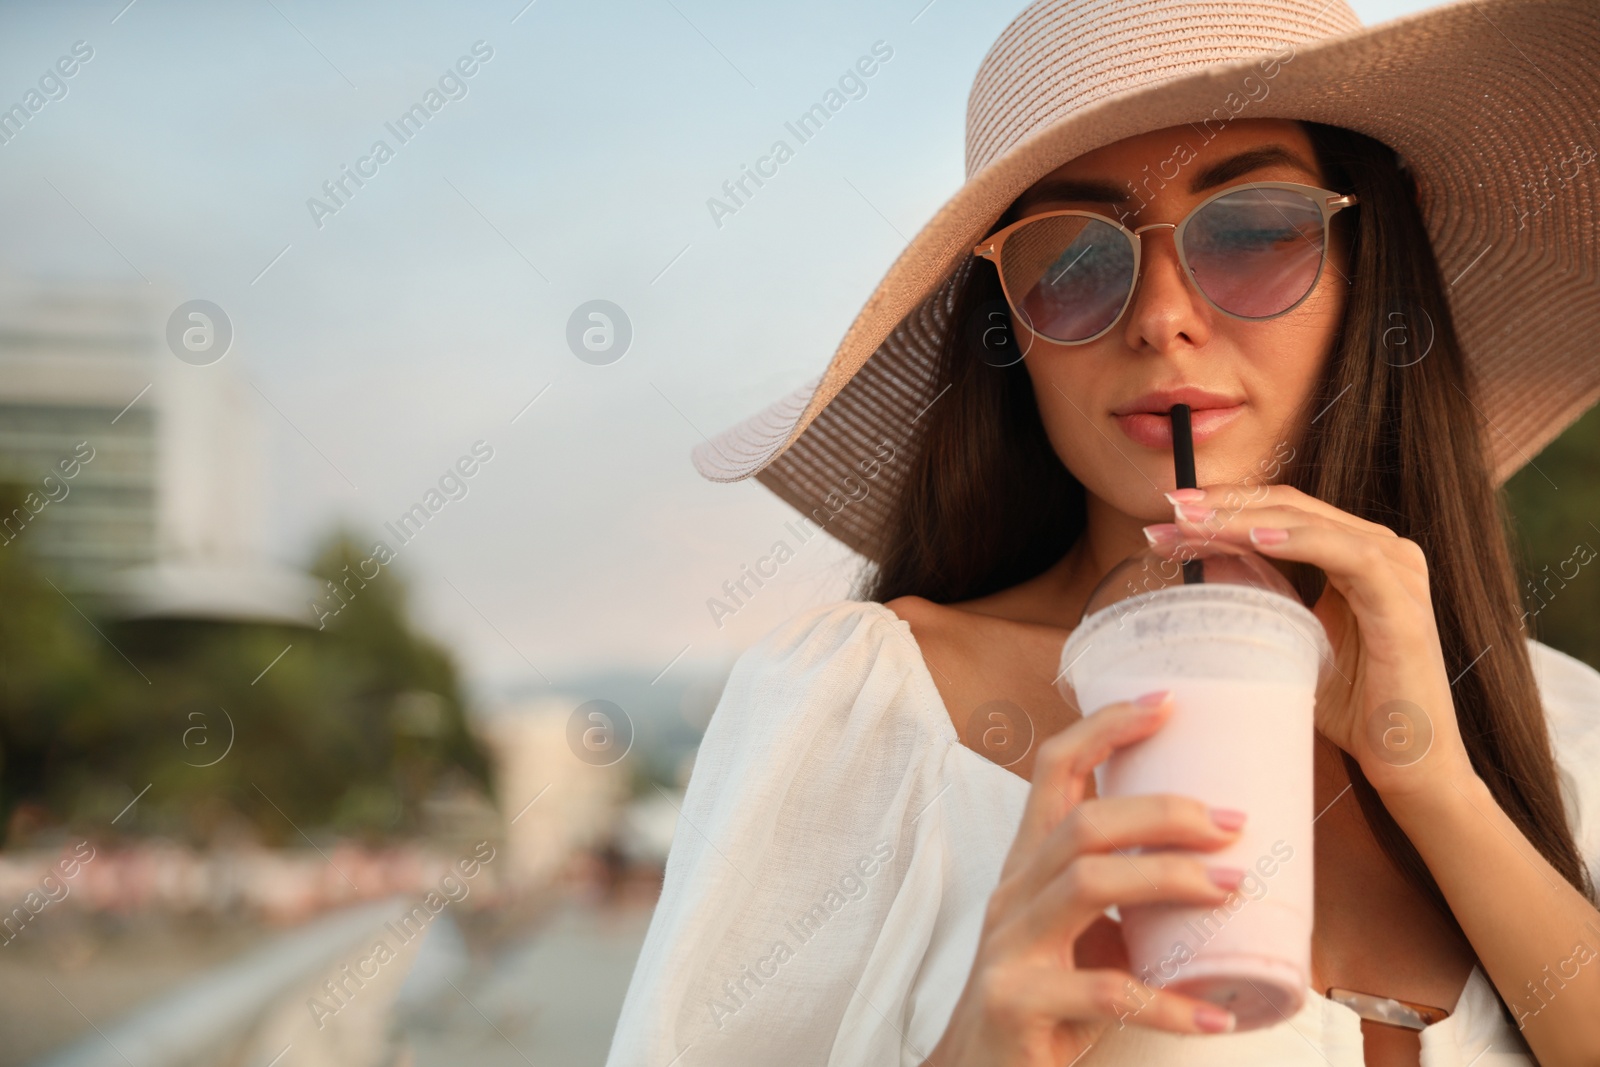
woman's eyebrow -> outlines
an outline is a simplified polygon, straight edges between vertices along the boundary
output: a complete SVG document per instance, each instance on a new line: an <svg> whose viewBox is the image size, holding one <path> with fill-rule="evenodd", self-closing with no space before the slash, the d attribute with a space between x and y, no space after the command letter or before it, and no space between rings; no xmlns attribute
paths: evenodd
<svg viewBox="0 0 1600 1067"><path fill-rule="evenodd" d="M1190 186L1189 193L1196 194L1267 166L1281 166L1296 169L1315 180L1320 180L1317 170L1310 166L1286 146L1279 144L1273 144L1258 147L1213 164L1204 169L1195 177Z"/></svg>
<svg viewBox="0 0 1600 1067"><path fill-rule="evenodd" d="M1209 165L1195 176L1189 188L1190 194L1197 194L1267 166L1284 166L1299 170L1315 180L1320 180L1318 173L1285 145L1272 144L1255 148ZM1136 195L1130 190L1107 181L1080 179L1048 179L1036 184L1023 194L1019 202L1020 207L1046 201L1080 201L1123 205Z"/></svg>

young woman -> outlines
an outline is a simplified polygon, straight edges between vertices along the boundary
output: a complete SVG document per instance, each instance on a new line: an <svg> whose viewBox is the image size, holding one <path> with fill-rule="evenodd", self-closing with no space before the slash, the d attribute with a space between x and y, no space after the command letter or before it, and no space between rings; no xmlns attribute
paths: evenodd
<svg viewBox="0 0 1600 1067"><path fill-rule="evenodd" d="M1467 149L1469 133L1393 117L1473 106L1446 64L1483 49L1481 23L1513 14L1543 61L1600 38L1597 9L1503 0L1366 32L1342 6L1277 1L1204 8L1157 2L1126 18L1092 4L1036 2L1011 25L980 68L969 119L969 182L889 275L818 386L696 454L708 474L761 479L874 561L860 599L806 611L748 652L737 665L699 751L658 906L618 1026L610 1064L1159 1064L1594 1064L1600 1051L1600 674L1525 635L1496 484L1511 469L1491 437L1534 448L1582 411L1600 384L1573 337L1600 329L1600 301L1551 303L1554 271L1502 251L1482 284L1459 287L1468 255L1519 221L1463 191L1454 216L1436 200L1510 167L1506 152ZM1159 732L1173 708L1164 693L1081 716L1056 689L1062 647L1100 578L1136 549L1195 533L1251 547L1278 562L1326 628L1346 684L1318 694L1312 983L1304 1009L1278 1026L1237 1034L1226 1010L1133 981L1111 906L1159 902L1218 905L1246 874L1189 857L1226 847L1251 816L1180 795L1095 798L1091 770L1113 751ZM1398 765L1371 743L1370 719L1396 693L1412 694L1433 740L1423 759ZM1518 326L1531 380L1564 366L1581 388L1554 379L1510 401L1488 352L1490 310ZM1195 97L1244 71L1273 82L1277 115L1207 122ZM1174 491L1167 413L1179 401L1193 407L1199 490ZM1334 987L1410 1004L1434 1021L1419 1031L1378 1022L1320 994ZM1312 120L1330 83L1384 140ZM1595 226L1600 196L1580 171L1560 209ZM1269 69L1257 37L1221 26L1277 27L1291 37ZM1545 218L1526 236L1574 251L1582 241ZM1178 78L1149 56L1236 64ZM1442 217L1471 218L1490 232L1434 240ZM941 274L929 269L960 234L972 254ZM1371 64L1392 73L1352 91L1347 76ZM1600 104L1594 81L1553 90ZM1533 139L1560 144L1559 118ZM1435 75L1399 74L1424 57Z"/></svg>

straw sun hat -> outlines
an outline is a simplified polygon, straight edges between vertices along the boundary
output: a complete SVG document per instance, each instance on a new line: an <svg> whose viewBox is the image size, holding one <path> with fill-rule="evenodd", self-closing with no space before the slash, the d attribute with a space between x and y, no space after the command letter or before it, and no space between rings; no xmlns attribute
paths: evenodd
<svg viewBox="0 0 1600 1067"><path fill-rule="evenodd" d="M935 357L949 321L956 284L974 264L972 250L1021 191L1076 156L1132 135L1188 123L1201 135L1239 117L1303 119L1354 129L1393 147L1413 175L1460 342L1478 380L1497 481L1502 481L1600 398L1600 117L1600 0L1464 0L1365 29L1344 0L1036 0L1007 26L981 62L968 99L965 182L907 246L863 306L821 377L694 449L695 466L709 480L734 481L753 476L852 548L874 557L891 502L917 448L918 417L936 400Z"/></svg>

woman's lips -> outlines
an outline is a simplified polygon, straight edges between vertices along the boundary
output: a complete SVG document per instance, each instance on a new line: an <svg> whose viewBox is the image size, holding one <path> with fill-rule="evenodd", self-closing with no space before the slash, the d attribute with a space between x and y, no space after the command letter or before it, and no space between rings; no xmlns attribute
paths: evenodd
<svg viewBox="0 0 1600 1067"><path fill-rule="evenodd" d="M1136 443L1151 448L1170 450L1172 446L1172 437L1170 415L1145 412L1113 416L1124 434ZM1243 412L1243 404L1226 407L1196 409L1191 412L1191 425L1193 440L1198 444L1219 432Z"/></svg>

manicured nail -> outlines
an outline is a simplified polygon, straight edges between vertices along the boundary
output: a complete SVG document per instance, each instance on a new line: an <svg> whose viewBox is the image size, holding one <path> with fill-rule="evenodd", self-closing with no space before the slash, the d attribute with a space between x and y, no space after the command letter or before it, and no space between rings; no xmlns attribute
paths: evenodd
<svg viewBox="0 0 1600 1067"><path fill-rule="evenodd" d="M1252 527L1249 535L1252 542L1258 545L1266 546L1282 544L1288 537L1288 531L1282 528L1270 527Z"/></svg>
<svg viewBox="0 0 1600 1067"><path fill-rule="evenodd" d="M1164 703L1170 696L1170 690L1161 690L1143 694L1136 699L1135 703L1145 707L1157 707Z"/></svg>
<svg viewBox="0 0 1600 1067"><path fill-rule="evenodd" d="M1213 883L1222 889L1231 891L1241 883L1245 873L1243 869L1230 867L1214 866L1210 866L1206 868L1208 876Z"/></svg>
<svg viewBox="0 0 1600 1067"><path fill-rule="evenodd" d="M1169 523L1153 524L1143 527L1143 531L1150 546L1155 547L1169 543L1176 542L1180 536L1180 530L1175 524Z"/></svg>
<svg viewBox="0 0 1600 1067"><path fill-rule="evenodd" d="M1166 499L1175 505L1181 503L1198 503L1205 499L1205 491L1197 488L1180 488L1173 491L1164 493Z"/></svg>
<svg viewBox="0 0 1600 1067"><path fill-rule="evenodd" d="M1235 809L1213 808L1209 810L1209 814L1214 824L1225 831L1235 831L1242 827L1246 820L1246 813Z"/></svg>
<svg viewBox="0 0 1600 1067"><path fill-rule="evenodd" d="M1207 508L1201 505L1180 503L1175 505L1175 513L1177 518L1191 522L1203 522L1208 521L1216 515L1215 509Z"/></svg>
<svg viewBox="0 0 1600 1067"><path fill-rule="evenodd" d="M1195 1023L1203 1031L1213 1033L1233 1032L1236 1024L1235 1016L1227 1010L1211 1005L1203 1005L1195 1009Z"/></svg>

